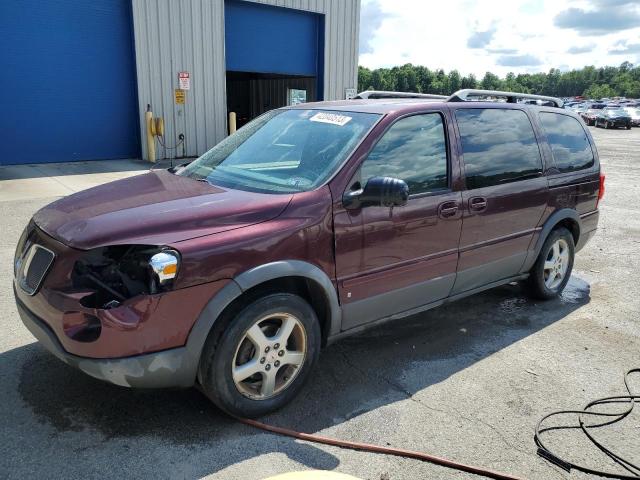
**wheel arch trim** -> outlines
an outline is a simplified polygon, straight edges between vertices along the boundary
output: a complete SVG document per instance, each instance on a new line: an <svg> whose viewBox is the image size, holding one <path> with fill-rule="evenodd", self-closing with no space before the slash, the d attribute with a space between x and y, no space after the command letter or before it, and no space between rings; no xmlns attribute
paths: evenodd
<svg viewBox="0 0 640 480"><path fill-rule="evenodd" d="M340 332L341 318L341 308L339 303L336 289L330 278L318 267L310 263L298 260L283 260L261 265L245 271L233 279L211 298L196 320L187 340L186 348L193 371L193 378L195 379L201 354L208 335L217 320L227 307L244 293L250 289L271 280L287 277L303 277L316 283L324 292L328 306L329 314L328 337Z"/></svg>
<svg viewBox="0 0 640 480"><path fill-rule="evenodd" d="M565 220L569 220L575 223L577 227L577 238L575 243L577 244L581 231L581 220L578 212L570 208L563 208L553 213L545 222L540 232L537 240L532 249L530 249L522 269L522 272L527 272L531 269L537 258L545 242L552 230L556 228L558 224Z"/></svg>

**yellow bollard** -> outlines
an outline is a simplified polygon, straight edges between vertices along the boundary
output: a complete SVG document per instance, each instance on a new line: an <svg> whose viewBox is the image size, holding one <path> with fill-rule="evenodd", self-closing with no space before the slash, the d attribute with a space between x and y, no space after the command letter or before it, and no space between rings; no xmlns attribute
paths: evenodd
<svg viewBox="0 0 640 480"><path fill-rule="evenodd" d="M229 112L229 133L230 135L236 132L236 113L234 112Z"/></svg>
<svg viewBox="0 0 640 480"><path fill-rule="evenodd" d="M153 132L155 128L155 123L153 119L153 115L150 104L147 105L147 110L145 114L146 126L146 132L147 148L148 160L154 163L156 162L155 141Z"/></svg>
<svg viewBox="0 0 640 480"><path fill-rule="evenodd" d="M155 127L154 135L161 137L164 137L164 121L162 117L158 117L154 119Z"/></svg>

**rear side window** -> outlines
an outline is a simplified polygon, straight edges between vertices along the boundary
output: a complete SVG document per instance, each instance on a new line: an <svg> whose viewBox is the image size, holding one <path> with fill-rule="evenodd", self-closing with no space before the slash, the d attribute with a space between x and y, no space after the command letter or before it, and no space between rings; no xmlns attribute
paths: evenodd
<svg viewBox="0 0 640 480"><path fill-rule="evenodd" d="M556 166L561 172L568 172L580 170L592 167L595 163L593 152L586 134L582 126L579 121L570 116L546 112L541 112L539 115L541 122L551 148Z"/></svg>
<svg viewBox="0 0 640 480"><path fill-rule="evenodd" d="M455 115L459 127L462 146L467 188L472 189L496 185L536 177L542 173L542 160L532 125L526 113L520 110L502 109L457 109Z"/></svg>
<svg viewBox="0 0 640 480"><path fill-rule="evenodd" d="M415 115L398 120L380 139L363 163L361 170L361 177L365 184L368 179L378 176L387 176L404 180L408 185L410 194L426 193L448 188L446 144L444 126L441 115L437 113Z"/></svg>

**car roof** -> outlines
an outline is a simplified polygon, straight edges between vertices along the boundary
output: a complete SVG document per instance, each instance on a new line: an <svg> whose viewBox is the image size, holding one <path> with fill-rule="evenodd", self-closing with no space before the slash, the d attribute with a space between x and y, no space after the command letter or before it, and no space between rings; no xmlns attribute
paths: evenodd
<svg viewBox="0 0 640 480"><path fill-rule="evenodd" d="M415 111L416 107L423 106L427 108L437 109L446 106L463 106L461 105L490 108L538 108L542 106L522 103L513 103L489 101L448 102L438 99L416 98L385 98L381 99L361 99L315 102L305 103L283 108L290 109L310 109L339 111L382 114L395 113L405 111Z"/></svg>
<svg viewBox="0 0 640 480"><path fill-rule="evenodd" d="M436 99L412 98L385 98L383 99L360 99L329 101L315 102L300 104L286 108L301 109L314 109L368 113L384 114L405 109L412 109L418 105L432 106L436 104L440 106L446 102Z"/></svg>

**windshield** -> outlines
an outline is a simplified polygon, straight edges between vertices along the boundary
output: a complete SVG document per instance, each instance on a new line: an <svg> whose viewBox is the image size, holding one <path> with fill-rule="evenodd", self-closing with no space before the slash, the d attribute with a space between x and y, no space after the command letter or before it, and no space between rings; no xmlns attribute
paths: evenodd
<svg viewBox="0 0 640 480"><path fill-rule="evenodd" d="M343 162L382 115L376 114L319 110L290 109L286 110L274 110L259 117L228 137L202 156L184 168L177 170L176 174L235 189L271 193L291 193L312 190L324 182Z"/></svg>
<svg viewBox="0 0 640 480"><path fill-rule="evenodd" d="M631 107L628 107L624 109L628 114L635 117L636 116L640 116L640 109Z"/></svg>
<svg viewBox="0 0 640 480"><path fill-rule="evenodd" d="M611 107L607 107L606 111L605 109L605 114L610 115L608 116L617 115L625 115L626 113L623 109L619 108Z"/></svg>

